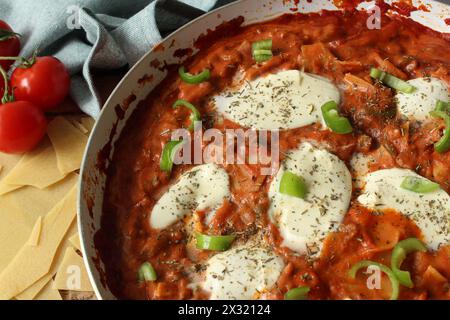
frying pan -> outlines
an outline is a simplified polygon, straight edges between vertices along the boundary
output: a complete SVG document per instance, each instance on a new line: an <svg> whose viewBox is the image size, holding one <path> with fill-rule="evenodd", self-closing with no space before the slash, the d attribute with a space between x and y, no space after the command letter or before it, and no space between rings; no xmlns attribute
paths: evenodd
<svg viewBox="0 0 450 320"><path fill-rule="evenodd" d="M230 20L239 16L245 17L245 25L264 21L286 13L291 13L294 7L301 13L317 12L321 10L338 10L331 0L300 0L298 4L285 0L242 0L230 4L201 16L167 37L163 41L144 56L127 74L117 86L104 106L97 122L89 139L81 170L81 180L78 203L78 225L84 259L94 291L99 299L116 299L102 279L104 267L100 260L94 244L94 235L99 230L102 211L103 197L106 175L98 164L98 157L99 153L110 157L114 150L114 143L119 136L127 120L133 112L139 101L143 100L166 76L167 71L151 66L151 61L155 60L164 61L168 64L183 62L183 58L174 57L174 52L178 49L191 48L196 52L193 46L194 41L209 29L213 30L222 23ZM429 8L424 11L416 11L411 14L411 18L424 25L441 32L450 33L450 26L446 25L445 19L450 17L450 6L433 0L412 1L415 6L422 4ZM202 13L197 9L190 8L175 1L166 0L159 3L163 8L169 6L176 7L185 14L186 19L191 19ZM117 106L121 106L125 113L116 113ZM142 79L147 79L152 78L152 82L143 82ZM367 2L362 1L361 6L369 6ZM385 1L391 4L392 0Z"/></svg>

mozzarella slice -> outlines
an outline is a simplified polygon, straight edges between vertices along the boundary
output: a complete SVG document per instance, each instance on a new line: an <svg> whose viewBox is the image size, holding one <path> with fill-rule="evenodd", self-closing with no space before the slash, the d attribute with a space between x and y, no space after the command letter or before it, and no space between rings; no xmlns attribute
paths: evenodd
<svg viewBox="0 0 450 320"><path fill-rule="evenodd" d="M156 229L161 229L169 226L186 215L195 211L209 209L213 210L218 208L223 205L224 200L230 197L229 177L226 171L221 167L212 163L208 163L196 167L184 173L176 184L170 187L168 191L161 197L154 207L150 216L150 225Z"/></svg>
<svg viewBox="0 0 450 320"><path fill-rule="evenodd" d="M203 286L204 290L211 292L211 300L248 300L254 298L256 293L266 290L270 290L276 282L284 266L282 259L268 249L254 246L247 245L242 246L217 254L210 259L206 271L206 280Z"/></svg>
<svg viewBox="0 0 450 320"><path fill-rule="evenodd" d="M221 93L213 98L213 102L218 110L223 113L225 117L244 127L249 127L260 130L292 129L323 121L320 107L326 102L333 100L339 103L340 97L338 89L328 79L295 70L284 71L251 81L247 81L239 88Z"/></svg>
<svg viewBox="0 0 450 320"><path fill-rule="evenodd" d="M400 187L401 184L405 177L412 176L425 179L411 170L394 168L375 171L367 175L365 179L365 184L364 193L358 197L358 201L363 205L373 210L394 209L413 220L421 230L428 245L433 249L437 249L440 244L445 244L449 243L450 237L450 197L444 190L440 189L431 193L421 194L406 190Z"/></svg>
<svg viewBox="0 0 450 320"><path fill-rule="evenodd" d="M439 79L435 78L418 78L407 81L407 82L417 88L413 93L409 93L397 92L395 97L400 113L406 117L418 120L424 120L430 117L428 113L435 109L437 101L440 100L446 102L450 102L450 94L445 83Z"/></svg>
<svg viewBox="0 0 450 320"><path fill-rule="evenodd" d="M306 253L312 256L320 252L323 240L328 233L336 229L346 213L351 199L352 185L351 175L344 162L334 155L326 151L314 147L309 143L303 142L298 149L293 150L288 153L269 189L270 206L269 213L272 221L278 226L280 233L284 239L283 245L302 254ZM283 173L287 170L304 178L308 191L305 199L303 199L279 193L279 186Z"/></svg>

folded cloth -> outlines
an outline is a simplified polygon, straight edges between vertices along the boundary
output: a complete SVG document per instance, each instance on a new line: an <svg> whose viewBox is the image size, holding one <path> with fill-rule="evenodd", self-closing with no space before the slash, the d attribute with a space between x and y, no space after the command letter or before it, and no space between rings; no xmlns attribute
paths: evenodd
<svg viewBox="0 0 450 320"><path fill-rule="evenodd" d="M72 76L71 96L83 111L94 118L98 117L102 103L94 85L91 73L92 68L107 69L114 69L133 65L151 48L161 40L161 34L158 28L167 29L169 25L180 24L183 20L182 12L170 12L158 11L158 15L166 15L168 18L158 19L158 25L155 17L157 1L149 0L135 0L131 1L117 0L41 0L37 1L23 0L1 0L0 7L0 19L5 21L17 32L21 34L22 51L21 55L28 57L38 48L40 55L52 55L64 62ZM202 10L207 11L214 7L218 0L178 0Z"/></svg>

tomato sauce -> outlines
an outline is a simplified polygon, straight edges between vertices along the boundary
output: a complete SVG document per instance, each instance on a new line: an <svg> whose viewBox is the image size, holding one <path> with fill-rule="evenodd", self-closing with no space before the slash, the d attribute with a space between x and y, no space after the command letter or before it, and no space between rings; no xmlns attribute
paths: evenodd
<svg viewBox="0 0 450 320"><path fill-rule="evenodd" d="M436 76L450 85L450 43L448 35L440 34L402 17L382 15L382 30L368 30L366 26L368 16L366 12L348 11L285 15L264 23L241 27L242 19L236 19L231 32L214 32L202 40L200 52L188 60L185 66L193 74L207 68L211 70L211 80L194 86L184 83L178 77L176 66L169 67L169 75L139 107L132 116L117 143L112 161L108 171L101 230L96 235L96 246L106 267L106 280L113 293L121 299L208 299L208 292L193 291L189 284L192 278L204 271L206 261L213 253L197 250L185 225L187 218L163 230L155 230L150 227L148 218L157 200L182 173L192 166L176 165L171 175L160 171L159 164L163 146L170 138L170 131L184 126L190 115L184 108L171 109L175 99L184 99L194 104L202 114L206 129L213 127L222 131L228 128L240 128L237 124L222 119L208 104L208 98L228 87L237 71L243 69L248 80L282 70L297 69L327 77L339 87L342 98L341 111L351 120L355 133L348 135L339 135L323 129L318 124L280 132L280 155L306 140L315 140L348 164L353 152L369 153L378 150L372 169L396 167L413 169L450 191L450 152L439 154L434 151L433 144L440 139L443 124L437 122L421 126L397 117L393 90L374 82L368 74L371 67L381 68L403 80L424 76ZM354 281L347 276L350 266L363 259L371 259L389 265L391 252L397 241L410 237L422 238L420 230L413 222L398 212L386 211L381 214L361 207L355 200L358 194L356 188L348 213L338 230L327 237L320 257L314 261L281 246L282 239L276 227L270 223L267 214L269 203L267 193L271 178L259 175L257 168L247 165L225 165L230 178L232 196L217 213L210 225L200 227L206 232L213 234L238 234L237 242L244 242L256 234L263 234L265 241L284 259L285 267L274 289L266 293L264 298L281 299L288 289L303 285L310 286L310 299L384 299L389 297L389 290L368 290L362 273ZM450 247L445 245L435 252L409 254L402 268L411 272L415 288L401 287L400 299L449 299ZM272 38L274 58L263 64L255 64L251 52L251 42ZM139 283L136 277L139 266L146 261L150 261L159 276L157 282Z"/></svg>

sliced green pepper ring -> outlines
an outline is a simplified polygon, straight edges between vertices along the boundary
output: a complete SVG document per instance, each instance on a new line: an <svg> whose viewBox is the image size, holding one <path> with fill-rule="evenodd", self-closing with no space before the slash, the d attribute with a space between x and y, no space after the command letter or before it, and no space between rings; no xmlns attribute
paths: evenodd
<svg viewBox="0 0 450 320"><path fill-rule="evenodd" d="M279 187L279 191L280 193L300 198L304 199L307 193L307 187L305 182L303 178L289 171L285 171L282 176Z"/></svg>
<svg viewBox="0 0 450 320"><path fill-rule="evenodd" d="M445 123L445 127L443 135L440 140L436 143L435 143L434 147L437 152L442 153L446 152L450 147L450 117L446 112L442 111L431 111L430 114L433 117L437 118L441 118L443 119Z"/></svg>
<svg viewBox="0 0 450 320"><path fill-rule="evenodd" d="M224 251L229 248L236 237L235 235L229 235L215 236L207 235L199 233L196 233L196 245L198 249L206 250L219 251Z"/></svg>
<svg viewBox="0 0 450 320"><path fill-rule="evenodd" d="M270 56L272 55L272 51L271 50L257 49L259 50L254 50L254 55L257 56L263 56L265 55Z"/></svg>
<svg viewBox="0 0 450 320"><path fill-rule="evenodd" d="M264 40L263 40L252 43L252 55L255 61L259 63L262 62L269 60L273 57L272 48L272 39L266 39Z"/></svg>
<svg viewBox="0 0 450 320"><path fill-rule="evenodd" d="M414 92L416 88L407 82L381 70L376 68L371 68L370 75L373 78L378 80L384 84L396 90L406 93L410 93Z"/></svg>
<svg viewBox="0 0 450 320"><path fill-rule="evenodd" d="M211 74L209 69L205 69L201 72L197 74L194 75L185 71L185 67L181 66L178 71L179 71L179 75L181 79L185 82L189 84L198 84L206 81L210 79Z"/></svg>
<svg viewBox="0 0 450 320"><path fill-rule="evenodd" d="M265 55L267 54L263 54L261 55L256 55L254 56L254 60L259 63L264 62L270 60L273 56L272 54L268 55L270 54Z"/></svg>
<svg viewBox="0 0 450 320"><path fill-rule="evenodd" d="M263 40L257 41L252 43L252 49L253 51L258 50L271 50L272 48L272 39L265 39Z"/></svg>
<svg viewBox="0 0 450 320"><path fill-rule="evenodd" d="M440 185L434 182L421 178L414 176L406 176L399 187L403 188L403 189L418 193L429 193L437 190L440 189Z"/></svg>
<svg viewBox="0 0 450 320"><path fill-rule="evenodd" d="M162 171L171 172L173 167L173 161L176 154L179 150L180 147L182 146L183 142L182 140L178 141L168 141L164 146L161 157L160 164L160 168Z"/></svg>
<svg viewBox="0 0 450 320"><path fill-rule="evenodd" d="M284 296L284 300L307 300L308 298L308 294L310 290L311 289L307 286L302 286L300 287L294 288L288 291Z"/></svg>
<svg viewBox="0 0 450 320"><path fill-rule="evenodd" d="M392 252L391 259L391 268L400 283L401 284L411 289L414 285L411 279L410 273L408 271L404 271L400 270L401 265L404 260L408 254L416 251L425 252L427 250L425 246L419 239L415 238L408 238L397 243Z"/></svg>
<svg viewBox="0 0 450 320"><path fill-rule="evenodd" d="M387 275L391 283L392 290L390 298L390 300L396 300L398 299L399 291L399 282L393 271L388 267L380 263L368 260L364 260L359 262L352 266L348 273L351 278L355 280L357 272L362 268L366 268L370 266L375 266L377 267L383 272Z"/></svg>
<svg viewBox="0 0 450 320"><path fill-rule="evenodd" d="M334 101L329 101L321 107L323 118L327 126L334 132L341 134L347 134L353 131L352 127L348 119L339 115L337 103Z"/></svg>
<svg viewBox="0 0 450 320"><path fill-rule="evenodd" d="M201 120L201 115L197 108L192 104L185 100L180 99L176 101L175 102L172 107L175 108L179 108L177 107L183 106L189 109L191 112L190 118L189 118L191 123L190 124L188 128L188 130L192 131L194 130L195 122L197 122Z"/></svg>
<svg viewBox="0 0 450 320"><path fill-rule="evenodd" d="M144 262L140 267L138 271L138 281L141 282L155 281L157 280L157 276L156 272L153 267L149 262Z"/></svg>

